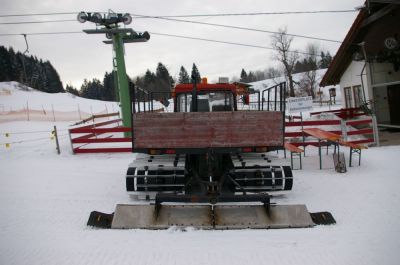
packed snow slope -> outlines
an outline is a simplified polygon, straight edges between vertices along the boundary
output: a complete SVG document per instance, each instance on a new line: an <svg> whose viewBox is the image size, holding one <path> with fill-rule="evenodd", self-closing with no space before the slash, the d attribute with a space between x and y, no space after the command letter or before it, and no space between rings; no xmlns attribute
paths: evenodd
<svg viewBox="0 0 400 265"><path fill-rule="evenodd" d="M103 101L84 98L68 93L46 93L26 86L17 82L0 82L0 122L11 121L73 121L85 119L93 115L119 112L119 103L115 102ZM160 109L165 107L159 102L154 100L153 105L155 110Z"/></svg>
<svg viewBox="0 0 400 265"><path fill-rule="evenodd" d="M400 146L373 148L363 151L361 166L351 167L346 174L335 173L332 164L332 153L323 156L324 169L320 171L315 148L307 148L307 155L304 159L303 170L295 170L294 190L283 194L273 201L282 204L306 204L310 211L331 211L337 221L337 225L300 229L217 231L205 231L188 228L184 230L173 228L161 231L133 230L104 230L87 227L86 223L90 212L96 210L112 213L117 203L137 203L126 194L124 176L128 164L136 155L129 154L72 155L66 130L68 123L55 123L60 131L61 156L56 154L54 141L50 141L49 133L41 133L52 130L53 122L25 122L0 123L0 264L168 264L280 264L284 265L301 264L398 264L400 259L398 248L400 244L400 192L399 165ZM287 163L282 154L270 153L274 161ZM10 140L23 143L11 144L7 149L3 143ZM9 137L4 137L4 132L12 132ZM348 149L343 148L346 154L348 162ZM17 133L32 131L37 133Z"/></svg>
<svg viewBox="0 0 400 265"><path fill-rule="evenodd" d="M118 111L118 107L116 102L109 102L82 98L69 93L46 93L26 86L17 82L0 82L0 111L13 111L26 108L28 106L30 110L51 111L53 108L56 111L77 111L78 107L83 112L92 113L103 112L107 110L112 111Z"/></svg>

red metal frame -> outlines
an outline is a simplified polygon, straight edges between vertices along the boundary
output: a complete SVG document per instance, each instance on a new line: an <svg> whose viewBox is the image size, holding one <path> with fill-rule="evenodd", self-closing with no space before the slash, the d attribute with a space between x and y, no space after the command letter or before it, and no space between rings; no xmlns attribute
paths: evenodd
<svg viewBox="0 0 400 265"><path fill-rule="evenodd" d="M285 127L291 127L305 126L311 126L330 125L340 125L342 121L338 120L310 120L312 121L294 122L285 122Z"/></svg>
<svg viewBox="0 0 400 265"><path fill-rule="evenodd" d="M323 113L330 113L334 114L342 119L347 119L356 117L366 115L360 108L344 108L337 110L326 111L314 112L310 113L310 116L317 115Z"/></svg>
<svg viewBox="0 0 400 265"><path fill-rule="evenodd" d="M116 137L110 136L98 138L98 136L109 133L122 132L131 132L131 128L119 126L113 127L104 128L103 126L119 123L122 119L113 119L115 120L106 121L71 129L69 131L71 142L72 150L74 154L81 153L103 153L126 152L132 152L132 147L122 147L114 148L116 147L102 148L104 147L96 148L82 148L88 146L89 144L98 143L125 143L133 141L130 137ZM74 138L72 136L76 134L86 134ZM74 144L84 144L79 146L75 147Z"/></svg>
<svg viewBox="0 0 400 265"><path fill-rule="evenodd" d="M368 124L372 123L372 119L366 119L362 120L356 120L346 121L346 125L351 125L351 126L363 124Z"/></svg>
<svg viewBox="0 0 400 265"><path fill-rule="evenodd" d="M113 120L100 122L75 128L69 130L73 152L77 154L80 153L103 153L126 152L132 152L132 147L113 147L87 148L89 144L116 143L128 143L133 140L129 137L116 137L110 136L99 138L98 136L109 133L124 132L131 132L131 128L119 126L111 127L103 127L105 126L115 124L121 121L121 119L115 119ZM287 132L285 129L285 138L296 137L303 137L305 133L301 132L301 128L312 126L341 125L341 120L337 119L335 120L315 120L299 122L297 121L285 122L285 127L299 127L299 130L294 132ZM231 87L231 89L236 89L234 85L226 84L198 84L204 89L209 89L213 86L215 90L220 90L222 86L225 89ZM372 119L368 118L369 119L355 120L350 120L345 122L345 126L352 126L372 123ZM357 130L347 131L347 135L352 135L373 134L373 128L365 128ZM290 144L297 146L304 146L309 145L318 146L318 141L308 141L306 142L291 142ZM374 142L373 137L368 139L349 141L349 142L357 144L365 144ZM346 109L330 111L325 111L331 113L339 113L345 111L358 111L358 109L354 108L352 109ZM179 92L185 91L182 89L187 89L191 92L192 86L191 84L185 84L181 85L177 85L182 87ZM342 135L342 131L336 130L329 130L329 132L340 135ZM319 114L324 112L315 112L314 115ZM71 136L78 134L80 135L74 138ZM83 144L76 147L75 144ZM245 152L247 148L243 148L243 152Z"/></svg>
<svg viewBox="0 0 400 265"><path fill-rule="evenodd" d="M315 121L291 122L285 122L285 127L299 127L299 130L294 132L289 132L285 131L285 138L298 137L302 137L306 135L300 129L309 126L313 126L336 125L340 125L342 120L317 120ZM373 128L366 128L362 129L347 131L347 135L356 135L373 134ZM369 119L355 120L350 120L345 122L345 126L351 126L365 124L372 124L372 119L368 118ZM306 145L318 146L318 142L314 141L306 141L304 142L289 142L293 145L298 146L308 146ZM366 138L368 139L349 141L347 142L358 144L365 144L374 142L374 138ZM328 132L333 133L339 135L343 135L342 131L336 130L327 130ZM325 111L331 113L338 112L337 110L335 111ZM316 112L312 114L319 114L324 112Z"/></svg>
<svg viewBox="0 0 400 265"><path fill-rule="evenodd" d="M75 148L74 151L75 154L82 153L115 153L128 152L132 152L132 148Z"/></svg>

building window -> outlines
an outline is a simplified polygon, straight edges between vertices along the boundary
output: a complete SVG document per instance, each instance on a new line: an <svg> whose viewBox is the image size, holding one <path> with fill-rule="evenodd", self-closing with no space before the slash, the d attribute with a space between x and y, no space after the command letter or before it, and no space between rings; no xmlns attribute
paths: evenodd
<svg viewBox="0 0 400 265"><path fill-rule="evenodd" d="M345 87L344 89L345 103L345 107L348 108L352 108L352 98L351 87Z"/></svg>
<svg viewBox="0 0 400 265"><path fill-rule="evenodd" d="M360 106L362 102L362 93L361 86L359 85L357 86L353 86L354 102L354 107L356 107L356 108Z"/></svg>

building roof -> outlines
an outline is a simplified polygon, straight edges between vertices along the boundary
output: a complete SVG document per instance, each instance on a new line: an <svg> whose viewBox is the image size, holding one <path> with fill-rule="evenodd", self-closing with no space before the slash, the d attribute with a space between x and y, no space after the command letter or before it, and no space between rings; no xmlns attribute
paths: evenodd
<svg viewBox="0 0 400 265"><path fill-rule="evenodd" d="M358 51L362 56L362 46L363 44L367 55L367 59L376 58L378 54L381 54L384 48L383 45L383 40L390 36L395 36L399 34L400 22L400 1L391 1L387 0L388 3L381 3L386 1L369 0L368 8L361 9L328 68L328 69L320 83L320 86L337 85L340 81L341 77L353 59L353 55Z"/></svg>

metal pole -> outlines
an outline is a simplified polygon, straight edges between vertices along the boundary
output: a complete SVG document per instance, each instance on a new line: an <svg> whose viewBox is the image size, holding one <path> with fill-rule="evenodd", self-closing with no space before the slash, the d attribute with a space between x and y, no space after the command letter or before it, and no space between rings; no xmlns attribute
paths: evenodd
<svg viewBox="0 0 400 265"><path fill-rule="evenodd" d="M321 141L322 140L318 139L318 149L319 157L320 171L322 168L322 158L321 145Z"/></svg>
<svg viewBox="0 0 400 265"><path fill-rule="evenodd" d="M379 132L377 124L377 120L375 114L372 114L372 119L373 135L375 144L378 148L380 145Z"/></svg>
<svg viewBox="0 0 400 265"><path fill-rule="evenodd" d="M27 112L27 120L29 121L30 120L29 109L28 100L26 104Z"/></svg>
<svg viewBox="0 0 400 265"><path fill-rule="evenodd" d="M115 60L117 71L117 80L119 91L120 104L121 112L122 116L123 126L127 127L131 127L132 121L132 114L130 110L129 86L126 71L124 56L124 51L123 40L120 32L113 34L113 46L115 54ZM124 132L125 137L130 137L132 133L128 132Z"/></svg>
<svg viewBox="0 0 400 265"><path fill-rule="evenodd" d="M347 125L345 120L341 119L341 123L342 137L344 141L347 141Z"/></svg>
<svg viewBox="0 0 400 265"><path fill-rule="evenodd" d="M55 123L55 114L53 104L51 104L52 108L53 120Z"/></svg>
<svg viewBox="0 0 400 265"><path fill-rule="evenodd" d="M56 146L57 154L60 154L61 153L59 143L57 129L55 125L54 127L54 135L56 142Z"/></svg>
<svg viewBox="0 0 400 265"><path fill-rule="evenodd" d="M75 154L75 151L73 145L71 133L71 129L68 129L68 131L71 147L72 153Z"/></svg>
<svg viewBox="0 0 400 265"><path fill-rule="evenodd" d="M304 132L303 119L302 112L300 112L301 122L302 139L303 141L303 149L304 151L303 154L305 158L305 151L306 147L305 142L305 137ZM300 156L301 158L301 153Z"/></svg>

